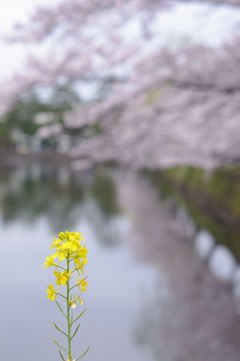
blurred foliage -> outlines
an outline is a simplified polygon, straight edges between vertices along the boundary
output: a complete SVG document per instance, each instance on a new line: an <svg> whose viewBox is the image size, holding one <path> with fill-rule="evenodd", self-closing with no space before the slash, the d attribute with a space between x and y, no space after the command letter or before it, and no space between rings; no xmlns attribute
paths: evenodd
<svg viewBox="0 0 240 361"><path fill-rule="evenodd" d="M19 167L1 167L0 172L0 204L1 216L5 224L16 220L21 219L31 224L41 216L46 216L50 225L55 232L68 227L72 227L81 217L79 210L88 198L93 198L98 205L105 219L108 219L120 212L117 203L115 187L110 175L103 167L87 172L76 173L71 171L68 166L55 167L51 165L44 165L36 164L32 165Z"/></svg>
<svg viewBox="0 0 240 361"><path fill-rule="evenodd" d="M2 217L4 222L10 222L20 218L24 219L28 222L32 223L41 215L47 215L54 229L60 226L70 222L71 214L71 210L77 203L81 201L83 196L81 187L73 176L68 177L67 182L61 183L62 173L63 170L50 167L46 167L39 169L39 165L34 167L26 167L21 170L18 168L7 168L1 167L0 188L0 203L2 211Z"/></svg>
<svg viewBox="0 0 240 361"><path fill-rule="evenodd" d="M41 97L41 92L37 91L31 91L19 98L11 109L0 121L0 147L4 148L13 147L15 144L13 133L17 131L25 135L29 138L36 133L40 126L34 120L37 113L52 113L54 116L54 122L63 124L63 113L68 110L72 109L77 103L81 103L79 97L75 91L66 87L57 87L49 91L49 95L46 100Z"/></svg>
<svg viewBox="0 0 240 361"><path fill-rule="evenodd" d="M234 218L240 218L240 169L236 167L223 167L218 169L212 173L202 170L204 169L187 167L176 169L168 170L164 172L165 176L170 178L179 184L187 186L196 191L200 191L210 198L220 206L224 207L226 209L231 213Z"/></svg>
<svg viewBox="0 0 240 361"><path fill-rule="evenodd" d="M98 200L98 202L104 213L108 216L119 213L119 208L117 200L116 191L115 186L111 178L107 176L106 171L100 173L98 178L96 182L95 181L92 187L91 192L91 193L94 198Z"/></svg>
<svg viewBox="0 0 240 361"><path fill-rule="evenodd" d="M240 169L236 167L228 167L220 168L211 173L199 168L185 167L170 169L161 173L157 172L151 174L151 178L160 191L162 197L173 198L177 206L183 207L194 221L197 227L206 229L213 235L217 243L225 245L235 254L236 258L240 261L240 241L239 243L240 231Z"/></svg>

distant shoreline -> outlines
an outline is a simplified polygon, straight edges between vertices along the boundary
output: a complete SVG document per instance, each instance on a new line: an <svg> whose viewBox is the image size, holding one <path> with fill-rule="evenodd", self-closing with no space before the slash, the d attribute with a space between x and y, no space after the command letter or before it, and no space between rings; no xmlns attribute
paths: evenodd
<svg viewBox="0 0 240 361"><path fill-rule="evenodd" d="M10 166L25 165L37 163L40 164L50 164L54 165L63 164L69 165L72 160L69 156L64 154L60 154L56 152L33 153L31 153L21 154L14 151L4 151L0 150L0 166Z"/></svg>

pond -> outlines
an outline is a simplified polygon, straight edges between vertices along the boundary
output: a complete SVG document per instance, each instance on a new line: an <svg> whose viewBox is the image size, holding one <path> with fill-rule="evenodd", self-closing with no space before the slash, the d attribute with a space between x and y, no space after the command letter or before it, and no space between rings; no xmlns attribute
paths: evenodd
<svg viewBox="0 0 240 361"><path fill-rule="evenodd" d="M46 286L53 281L52 269L42 267L46 257L50 254L51 241L60 231L71 230L83 232L89 251L89 262L86 267L89 285L83 300L87 311L82 319L80 330L74 344L76 355L83 353L90 343L90 350L83 360L114 361L181 361L227 361L240 361L240 325L232 289L232 280L220 280L209 271L204 251L201 258L201 249L208 249L206 231L197 229L191 217L169 197L160 192L148 176L127 170L100 166L90 170L72 172L67 164L54 165L36 163L6 166L0 168L1 294L0 307L1 327L0 361L23 361L60 360L57 348L50 338L65 342L52 325L53 321L64 327L64 321L55 303L48 300L45 295ZM237 275L238 267L234 257L225 273Z"/></svg>

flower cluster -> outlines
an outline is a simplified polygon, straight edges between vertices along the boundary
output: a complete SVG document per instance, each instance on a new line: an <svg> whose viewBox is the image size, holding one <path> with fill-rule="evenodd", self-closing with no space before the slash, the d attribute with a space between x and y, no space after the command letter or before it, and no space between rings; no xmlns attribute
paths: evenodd
<svg viewBox="0 0 240 361"><path fill-rule="evenodd" d="M66 360L62 354L63 349L67 354L67 361L77 361L81 358L88 352L89 348L78 358L73 360L71 346L71 342L73 338L79 330L80 324L77 327L73 333L72 331L73 324L83 315L86 310L82 311L74 320L73 311L70 315L70 309L75 309L78 301L82 305L81 293L86 291L86 287L88 283L86 280L87 277L81 278L84 273L84 267L87 262L87 257L88 249L80 243L84 240L81 233L71 232L65 231L67 232L60 232L58 238L54 238L50 249L54 249L54 253L50 256L46 257L46 262L44 263L44 267L49 267L53 266L55 268L53 273L56 278L57 289L51 284L48 285L47 291L47 298L56 302L60 310L67 320L67 334L57 326L55 322L53 324L56 329L67 337L68 341L67 349L59 344L57 341L53 340L59 348L59 351L62 361ZM56 299L58 295L65 300L66 313L64 312L60 304ZM70 282L74 277L76 271L76 281L74 285L70 285ZM72 290L78 288L80 294L72 294ZM65 294L60 293L61 286L65 286Z"/></svg>
<svg viewBox="0 0 240 361"><path fill-rule="evenodd" d="M54 238L50 249L54 249L55 253L48 257L46 257L46 262L44 263L44 267L48 267L52 266L55 267L54 274L56 277L56 285L59 286L57 290L55 290L53 285L49 284L47 291L47 297L52 301L54 301L59 293L60 286L62 285L66 285L75 271L76 271L79 276L84 275L84 267L87 262L87 257L88 249L80 242L85 240L82 236L82 233L72 232L65 231L67 232L59 232L58 238ZM85 278L81 279L77 277L75 286L71 288L78 286L80 292L85 292L88 284ZM70 295L68 302L74 309L77 301L82 305L83 302L80 296L75 295L74 298ZM61 262L64 261L66 265L66 268L62 267ZM72 270L70 270L70 266L71 262L74 265Z"/></svg>

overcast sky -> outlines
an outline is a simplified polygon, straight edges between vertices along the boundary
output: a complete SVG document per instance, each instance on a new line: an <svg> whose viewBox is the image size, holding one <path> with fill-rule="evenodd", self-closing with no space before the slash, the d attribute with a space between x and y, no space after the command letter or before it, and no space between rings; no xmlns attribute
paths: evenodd
<svg viewBox="0 0 240 361"><path fill-rule="evenodd" d="M214 7L205 6L196 3L195 5L183 5L179 6L172 12L161 17L159 29L160 29L161 38L168 40L177 36L183 36L194 37L195 41L207 42L211 44L218 44L223 40L229 37L237 28L233 26L240 20L240 13L234 9L230 9L226 7L218 7L218 10L214 10ZM0 33L4 33L10 30L14 23L26 20L36 7L40 5L46 5L50 6L59 2L59 0L9 0L0 2ZM26 46L18 45L7 45L0 42L0 80L8 77L22 67L23 62L28 50Z"/></svg>

